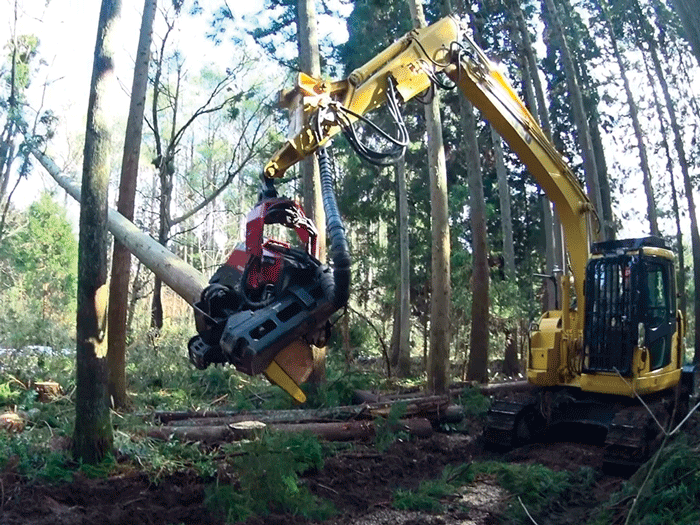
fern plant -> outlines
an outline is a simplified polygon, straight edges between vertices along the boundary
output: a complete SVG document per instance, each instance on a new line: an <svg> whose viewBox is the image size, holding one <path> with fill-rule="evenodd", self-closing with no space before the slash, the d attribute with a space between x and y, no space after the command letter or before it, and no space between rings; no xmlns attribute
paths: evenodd
<svg viewBox="0 0 700 525"><path fill-rule="evenodd" d="M333 515L334 510L331 504L322 500L314 495L300 483L299 475L310 470L323 468L323 450L317 438L313 435L278 433L270 432L260 440L242 444L229 461L237 476L233 483L216 483L208 490L206 502L210 509L222 516L230 523L241 521L254 514L265 515L271 512L283 512L302 516L308 519L324 520Z"/></svg>

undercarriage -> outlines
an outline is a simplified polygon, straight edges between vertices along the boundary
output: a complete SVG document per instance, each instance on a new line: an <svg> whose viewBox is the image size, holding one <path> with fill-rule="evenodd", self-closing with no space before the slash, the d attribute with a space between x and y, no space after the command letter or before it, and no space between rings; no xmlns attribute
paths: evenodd
<svg viewBox="0 0 700 525"><path fill-rule="evenodd" d="M604 466L609 467L637 467L644 463L656 449L663 436L662 427L667 428L672 420L679 421L688 410L688 396L675 389L655 394L644 398L645 407L638 398L583 392L579 389L563 387L540 388L530 393L515 395L507 399L495 400L489 410L484 438L488 446L503 448L513 448L547 438L556 428L558 440L597 442L604 446Z"/></svg>

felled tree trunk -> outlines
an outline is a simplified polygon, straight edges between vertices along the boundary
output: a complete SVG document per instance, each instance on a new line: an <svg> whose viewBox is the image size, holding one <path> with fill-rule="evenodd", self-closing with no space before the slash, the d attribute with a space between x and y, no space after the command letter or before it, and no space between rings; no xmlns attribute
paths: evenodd
<svg viewBox="0 0 700 525"><path fill-rule="evenodd" d="M327 441L348 441L373 438L377 431L377 424L373 421L349 421L345 422L282 424L269 424L269 428L283 432L309 432ZM232 425L186 427L159 427L148 433L151 438L165 440L176 439L182 441L188 441L208 443L217 443L243 439L242 434ZM396 432L406 432L412 436L422 438L429 437L434 432L431 424L426 418L412 418L401 420L390 426L389 431Z"/></svg>
<svg viewBox="0 0 700 525"><path fill-rule="evenodd" d="M198 300L203 288L207 286L207 280L203 274L161 245L154 239L140 230L132 223L113 209L108 209L107 226L109 230L119 242L128 248L130 252L155 274L159 275L165 283L190 304ZM47 171L57 182L63 188L75 199L80 201L81 193L67 178L61 175L61 171L51 159L40 151L33 149L32 153Z"/></svg>

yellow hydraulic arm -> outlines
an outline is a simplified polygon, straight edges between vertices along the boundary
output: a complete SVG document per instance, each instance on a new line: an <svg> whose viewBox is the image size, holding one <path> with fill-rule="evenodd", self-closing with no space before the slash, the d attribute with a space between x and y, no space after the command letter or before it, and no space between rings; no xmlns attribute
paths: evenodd
<svg viewBox="0 0 700 525"><path fill-rule="evenodd" d="M571 344L581 336L583 325L585 268L589 257L589 212L593 211L590 202L572 172L497 67L470 38L461 38L459 22L451 17L446 17L428 27L411 31L342 81L328 82L300 74L297 90L302 96L302 103L293 119L289 140L272 158L265 167L266 177L281 177L286 169L312 153L340 131L339 115L352 121L387 102L390 77L404 103L429 88L436 73L445 73L455 82L461 91L483 114L521 159L556 208L564 229L571 273L562 276L563 306L566 310L562 316L564 336ZM577 300L577 312L568 312L569 288L573 286Z"/></svg>

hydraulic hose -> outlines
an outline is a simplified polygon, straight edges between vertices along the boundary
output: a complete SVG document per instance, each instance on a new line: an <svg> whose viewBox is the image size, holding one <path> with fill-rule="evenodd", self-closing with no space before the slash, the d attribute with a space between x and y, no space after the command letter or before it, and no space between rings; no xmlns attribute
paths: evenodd
<svg viewBox="0 0 700 525"><path fill-rule="evenodd" d="M330 242L330 249L333 266L333 278L331 283L329 279L325 284L326 292L335 308L339 309L346 305L349 298L351 259L345 229L338 208L333 188L333 177L331 161L325 147L320 147L316 153L319 165L323 205L326 217L326 229Z"/></svg>

